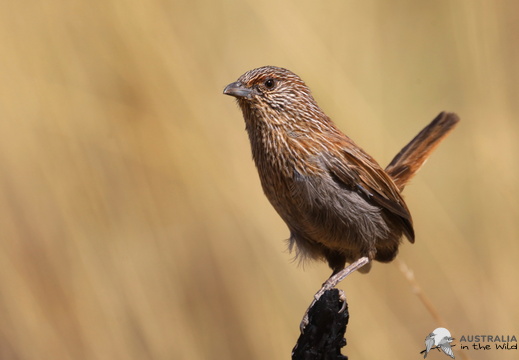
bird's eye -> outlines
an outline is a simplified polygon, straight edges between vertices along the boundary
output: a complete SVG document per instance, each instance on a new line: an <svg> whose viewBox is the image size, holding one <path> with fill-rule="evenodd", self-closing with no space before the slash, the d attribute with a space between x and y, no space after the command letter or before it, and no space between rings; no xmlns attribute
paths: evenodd
<svg viewBox="0 0 519 360"><path fill-rule="evenodd" d="M268 89L273 89L275 85L275 83L274 79L271 78L267 79L264 83L265 87Z"/></svg>

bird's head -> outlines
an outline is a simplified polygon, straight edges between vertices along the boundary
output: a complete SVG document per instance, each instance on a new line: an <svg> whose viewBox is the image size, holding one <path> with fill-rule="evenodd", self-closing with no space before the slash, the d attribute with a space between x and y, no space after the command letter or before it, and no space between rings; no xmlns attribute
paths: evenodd
<svg viewBox="0 0 519 360"><path fill-rule="evenodd" d="M237 81L230 84L224 89L224 94L236 97L239 105L243 112L246 121L261 121L272 124L287 125L287 123L322 118L324 115L317 105L311 94L310 90L300 77L286 69L272 66L266 66L245 72Z"/></svg>

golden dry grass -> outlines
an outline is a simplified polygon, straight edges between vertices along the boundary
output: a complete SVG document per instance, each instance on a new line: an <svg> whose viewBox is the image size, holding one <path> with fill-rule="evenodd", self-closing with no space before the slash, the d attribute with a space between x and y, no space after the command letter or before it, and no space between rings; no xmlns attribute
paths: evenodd
<svg viewBox="0 0 519 360"><path fill-rule="evenodd" d="M298 335L298 323L315 290L330 273L325 264L296 267L284 246L288 231L262 195L241 116L231 98L222 96L222 88L250 68L268 64L290 68L309 83L319 103L341 128L384 164L440 110L456 111L462 118L460 126L439 148L405 193L416 223L417 244L403 246L400 256L411 268L455 337L464 334L519 334L518 286L519 230L518 179L519 7L515 1L238 1L3 1L0 9L0 360L72 359L287 359ZM346 352L352 359L387 358L417 358L425 337L436 325L395 265L376 265L368 276L355 274L341 285L347 292L351 314ZM492 358L513 359L518 353L501 351ZM490 355L471 351L471 359L488 359Z"/></svg>

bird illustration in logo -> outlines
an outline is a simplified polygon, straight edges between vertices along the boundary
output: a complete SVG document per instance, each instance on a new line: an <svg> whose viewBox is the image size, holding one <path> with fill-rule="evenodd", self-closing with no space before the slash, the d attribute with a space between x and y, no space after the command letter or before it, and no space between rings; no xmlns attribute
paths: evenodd
<svg viewBox="0 0 519 360"><path fill-rule="evenodd" d="M424 359L426 358L430 350L435 348L442 351L447 355L454 359L455 358L450 343L455 339L451 337L450 331L445 328L437 328L426 337L425 341L426 349L420 353L425 352Z"/></svg>

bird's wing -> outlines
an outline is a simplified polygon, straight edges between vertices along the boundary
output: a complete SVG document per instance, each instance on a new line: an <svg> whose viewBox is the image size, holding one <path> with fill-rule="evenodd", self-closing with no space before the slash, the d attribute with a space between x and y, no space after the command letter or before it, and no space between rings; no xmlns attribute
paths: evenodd
<svg viewBox="0 0 519 360"><path fill-rule="evenodd" d="M442 343L439 345L441 350L447 355L454 359L455 358L453 352L453 351L449 343L445 342L446 343Z"/></svg>
<svg viewBox="0 0 519 360"><path fill-rule="evenodd" d="M359 192L369 201L394 214L400 218L404 233L411 243L414 243L414 232L410 213L397 187L389 176L378 164L372 157L356 146L350 146L354 143L348 138L339 137L332 140L343 143L341 154L344 158L338 158L330 156L327 159L327 163L328 169L334 179L350 190Z"/></svg>
<svg viewBox="0 0 519 360"><path fill-rule="evenodd" d="M434 340L434 334L432 333L428 335L425 340L426 348L426 353L428 353L434 345L435 341Z"/></svg>

